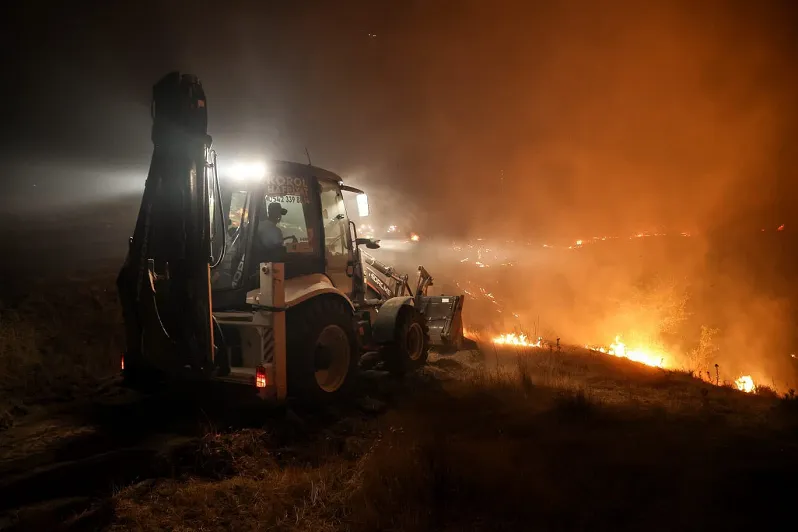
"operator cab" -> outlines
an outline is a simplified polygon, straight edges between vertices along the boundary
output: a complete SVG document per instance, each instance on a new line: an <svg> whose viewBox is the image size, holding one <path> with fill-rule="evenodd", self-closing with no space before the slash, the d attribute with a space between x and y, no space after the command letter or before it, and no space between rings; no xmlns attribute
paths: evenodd
<svg viewBox="0 0 798 532"><path fill-rule="evenodd" d="M325 275L337 289L351 297L358 288L353 276L361 274L354 226L350 222L344 205L343 190L360 191L344 186L339 176L327 170L299 163L276 161L266 166L255 165L234 167L227 173L220 167L220 183L221 209L214 210L214 217L223 216L224 232L218 231L213 237L213 250L216 255L225 243L226 251L222 261L212 270L213 310L246 309L247 292L258 289L258 265L264 262L283 262L286 281L308 275ZM358 207L365 206L366 215L368 208L365 194L358 198ZM216 220L214 227L223 226Z"/></svg>

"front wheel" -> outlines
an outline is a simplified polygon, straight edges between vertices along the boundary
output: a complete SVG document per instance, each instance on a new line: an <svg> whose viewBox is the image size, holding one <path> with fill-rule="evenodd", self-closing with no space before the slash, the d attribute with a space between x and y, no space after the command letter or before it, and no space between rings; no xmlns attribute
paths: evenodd
<svg viewBox="0 0 798 532"><path fill-rule="evenodd" d="M419 310L412 306L408 306L403 308L398 317L396 324L394 341L384 348L384 357L387 369L395 375L401 376L421 368L426 364L429 350L429 333L426 320Z"/></svg>
<svg viewBox="0 0 798 532"><path fill-rule="evenodd" d="M359 358L359 353L354 328L352 311L343 300L339 301L334 298L324 297L311 300L289 310L287 316L287 367L288 395L310 404L332 402L349 394L355 381Z"/></svg>

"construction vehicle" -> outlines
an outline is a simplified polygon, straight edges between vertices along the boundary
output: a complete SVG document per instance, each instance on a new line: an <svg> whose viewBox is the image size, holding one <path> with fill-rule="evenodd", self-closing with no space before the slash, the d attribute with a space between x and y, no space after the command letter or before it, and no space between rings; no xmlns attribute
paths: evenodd
<svg viewBox="0 0 798 532"><path fill-rule="evenodd" d="M462 315L465 295L428 295L429 288L433 285L433 278L423 266L418 266L415 290L410 288L408 274L400 274L392 267L385 264L366 252L361 252L365 277L366 293L369 298L384 301L399 297L413 297L415 307L420 310L426 321L429 332L431 346L441 353L449 353L462 350L464 343Z"/></svg>
<svg viewBox="0 0 798 532"><path fill-rule="evenodd" d="M132 386L173 379L221 380L251 387L261 397L281 400L290 397L315 402L331 401L351 391L362 355L375 352L386 370L401 375L425 365L431 340L422 297L404 292L388 297L368 298L360 246L377 250L379 242L359 236L345 209L343 192L355 193L360 216L368 215L368 198L361 190L344 185L339 175L314 166L291 162L239 165L223 181L207 128L207 101L198 78L173 71L153 86L152 126L153 155L137 221L117 283L124 316L127 346L122 362L125 381Z"/></svg>

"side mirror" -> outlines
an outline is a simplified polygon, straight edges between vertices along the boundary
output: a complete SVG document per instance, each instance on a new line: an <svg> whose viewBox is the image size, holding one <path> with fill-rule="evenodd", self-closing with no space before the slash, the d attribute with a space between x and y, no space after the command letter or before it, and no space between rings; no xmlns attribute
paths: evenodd
<svg viewBox="0 0 798 532"><path fill-rule="evenodd" d="M368 198L365 193L361 193L356 196L357 205L358 209L358 213L359 217L367 217L369 214L369 207Z"/></svg>
<svg viewBox="0 0 798 532"><path fill-rule="evenodd" d="M368 249L380 249L379 240L376 240L368 238L356 238L356 245L360 246L365 244Z"/></svg>

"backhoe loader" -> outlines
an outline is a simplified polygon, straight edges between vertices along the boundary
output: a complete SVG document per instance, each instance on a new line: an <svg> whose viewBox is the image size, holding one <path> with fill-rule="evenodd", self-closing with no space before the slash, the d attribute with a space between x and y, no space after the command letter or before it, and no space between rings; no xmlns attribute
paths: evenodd
<svg viewBox="0 0 798 532"><path fill-rule="evenodd" d="M359 236L345 209L344 193L356 194L361 216L368 213L367 195L361 190L345 185L337 174L308 164L277 161L233 165L227 173L220 167L207 130L207 102L201 82L194 76L172 71L154 85L152 108L152 159L133 236L129 239L129 250L117 280L126 331L123 376L131 387L178 379L222 380L248 386L261 398L281 400L290 397L309 402L330 402L351 392L363 354L376 353L385 369L399 376L424 366L430 345L431 308L423 293L398 292L389 296L369 297L361 246L377 250L379 242Z"/></svg>

